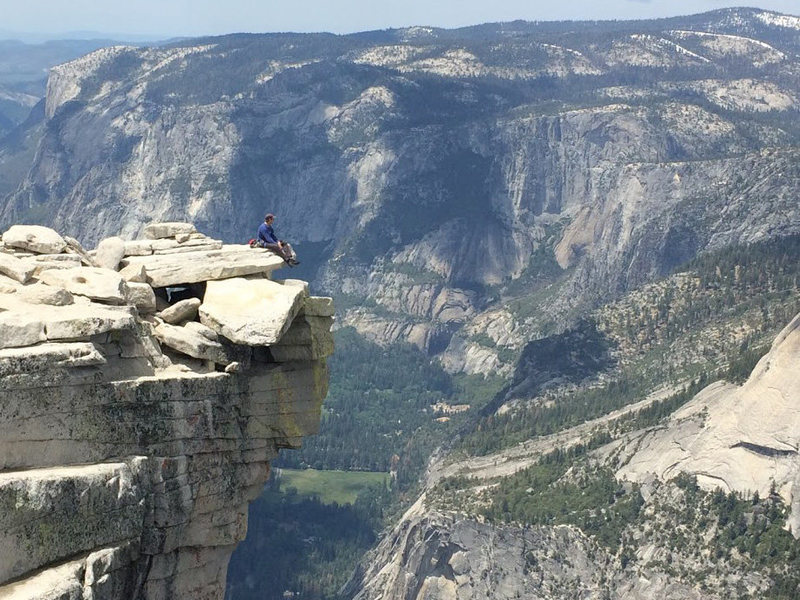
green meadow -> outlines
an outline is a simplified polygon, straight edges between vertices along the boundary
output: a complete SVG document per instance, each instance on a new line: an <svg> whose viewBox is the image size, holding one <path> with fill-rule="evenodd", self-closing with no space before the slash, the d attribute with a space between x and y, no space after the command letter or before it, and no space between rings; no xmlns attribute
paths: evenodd
<svg viewBox="0 0 800 600"><path fill-rule="evenodd" d="M329 504L337 503L341 505L354 503L358 495L362 490L380 485L389 486L389 474L384 472L349 471L304 469L300 470L290 469L279 469L277 474L280 479L280 488L283 493L287 493L292 488L296 490L298 495L305 496L317 496L322 503Z"/></svg>

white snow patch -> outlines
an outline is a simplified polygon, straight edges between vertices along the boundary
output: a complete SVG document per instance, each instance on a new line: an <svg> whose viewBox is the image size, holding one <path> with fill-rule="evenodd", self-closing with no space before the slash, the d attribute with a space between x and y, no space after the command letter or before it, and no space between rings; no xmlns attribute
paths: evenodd
<svg viewBox="0 0 800 600"><path fill-rule="evenodd" d="M320 62L320 58L315 60L293 62L270 61L266 69L256 77L255 84L261 85L269 81L281 72L291 69L298 69L308 65Z"/></svg>
<svg viewBox="0 0 800 600"><path fill-rule="evenodd" d="M754 66L758 67L782 61L786 58L785 54L766 43L756 39L735 35L679 30L671 31L674 36L684 39L697 38L703 47L717 57L729 57L733 56L747 58L753 61Z"/></svg>
<svg viewBox="0 0 800 600"><path fill-rule="evenodd" d="M768 25L792 29L800 30L800 17L790 15L786 15L768 12L759 12L754 16L759 20L765 24Z"/></svg>

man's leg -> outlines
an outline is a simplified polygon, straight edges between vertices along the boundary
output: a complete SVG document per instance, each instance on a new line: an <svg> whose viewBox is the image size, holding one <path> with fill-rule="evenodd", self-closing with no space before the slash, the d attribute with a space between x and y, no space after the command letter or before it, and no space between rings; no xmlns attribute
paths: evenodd
<svg viewBox="0 0 800 600"><path fill-rule="evenodd" d="M273 244L267 243L264 247L273 252L282 258L287 261L291 258L279 244Z"/></svg>
<svg viewBox="0 0 800 600"><path fill-rule="evenodd" d="M296 254L290 244L284 241L283 245L283 249L285 254L289 259L296 260Z"/></svg>

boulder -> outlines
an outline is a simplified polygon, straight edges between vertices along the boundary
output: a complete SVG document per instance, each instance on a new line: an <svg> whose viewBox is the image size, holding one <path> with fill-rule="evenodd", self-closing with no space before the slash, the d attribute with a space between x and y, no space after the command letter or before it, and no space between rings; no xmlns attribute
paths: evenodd
<svg viewBox="0 0 800 600"><path fill-rule="evenodd" d="M299 287L303 288L305 295L308 296L309 294L309 286L308 282L302 280L294 279L285 279L281 280L274 280L278 283L282 284L282 285Z"/></svg>
<svg viewBox="0 0 800 600"><path fill-rule="evenodd" d="M252 249L245 245L227 245L218 250L213 250L146 256L132 256L125 259L124 265L145 265L148 281L153 287L164 287L244 276L260 273L267 274L286 265L282 259L269 251L261 249Z"/></svg>
<svg viewBox="0 0 800 600"><path fill-rule="evenodd" d="M77 239L68 236L64 236L64 239L67 245L66 251L79 256L83 264L87 266L97 266L94 261L94 260L83 247Z"/></svg>
<svg viewBox="0 0 800 600"><path fill-rule="evenodd" d="M212 341L218 341L218 335L215 331L199 322L195 321L188 321L183 326L187 329L193 331L202 335L208 339Z"/></svg>
<svg viewBox="0 0 800 600"><path fill-rule="evenodd" d="M65 289L51 286L40 283L35 284L21 287L18 290L17 297L21 300L33 304L41 305L64 306L74 304L74 298L72 294Z"/></svg>
<svg viewBox="0 0 800 600"><path fill-rule="evenodd" d="M145 283L147 282L146 268L142 265L128 265L119 271L121 277L128 282Z"/></svg>
<svg viewBox="0 0 800 600"><path fill-rule="evenodd" d="M177 324L183 321L192 320L197 316L198 309L201 304L200 298L191 298L182 300L159 312L157 316L164 320L167 324Z"/></svg>
<svg viewBox="0 0 800 600"><path fill-rule="evenodd" d="M124 256L146 256L153 253L153 240L134 240L132 241L126 241L125 243Z"/></svg>
<svg viewBox="0 0 800 600"><path fill-rule="evenodd" d="M277 343L286 331L302 306L304 297L302 288L293 286L284 286L267 279L255 277L256 278L235 278L222 281L209 281L203 302L199 310L201 322L228 339L235 343L253 346L271 345Z"/></svg>
<svg viewBox="0 0 800 600"><path fill-rule="evenodd" d="M19 248L36 253L42 253L57 254L63 251L67 246L65 241L57 232L50 228L36 225L13 225L4 233L2 238L4 245L15 248Z"/></svg>
<svg viewBox="0 0 800 600"><path fill-rule="evenodd" d="M155 223L145 226L143 234L145 238L156 240L173 237L179 234L191 234L196 232L194 225L190 223L174 222L165 222L163 223Z"/></svg>
<svg viewBox="0 0 800 600"><path fill-rule="evenodd" d="M201 251L204 250L208 251L221 249L223 245L221 241L215 240L210 240L202 244L191 244L191 241L185 245L181 245L174 247L154 250L154 254L158 255L173 254L178 254Z"/></svg>
<svg viewBox="0 0 800 600"><path fill-rule="evenodd" d="M34 345L47 340L42 321L28 314L12 311L0 312L0 349Z"/></svg>
<svg viewBox="0 0 800 600"><path fill-rule="evenodd" d="M296 318L277 344L270 347L270 351L274 360L280 362L318 360L332 355L334 351L334 340L331 329L334 320L330 317L316 317L307 315Z"/></svg>
<svg viewBox="0 0 800 600"><path fill-rule="evenodd" d="M111 237L103 240L99 243L96 250L95 259L97 266L113 270L118 270L119 264L125 253L125 243L120 237Z"/></svg>
<svg viewBox="0 0 800 600"><path fill-rule="evenodd" d="M128 303L134 305L140 313L152 313L156 312L156 297L154 291L150 285L146 283L136 282L128 282Z"/></svg>
<svg viewBox="0 0 800 600"><path fill-rule="evenodd" d="M79 267L60 270L48 270L41 273L40 278L43 282L51 286L63 288L74 294L84 296L95 300L112 304L124 304L127 300L127 284L118 273L105 269L89 267Z"/></svg>
<svg viewBox="0 0 800 600"><path fill-rule="evenodd" d="M154 240L150 242L154 253L161 251L177 248L179 244L175 239L166 238Z"/></svg>
<svg viewBox="0 0 800 600"><path fill-rule="evenodd" d="M82 263L81 259L78 255L63 253L65 254L45 254L35 255L22 259L34 269L34 277L39 277L40 274L46 270L79 268Z"/></svg>
<svg viewBox="0 0 800 600"><path fill-rule="evenodd" d="M227 365L229 361L221 344L210 340L206 337L190 329L163 323L156 326L154 330L154 335L161 343L178 352L196 358L204 360L210 360L218 364Z"/></svg>
<svg viewBox="0 0 800 600"><path fill-rule="evenodd" d="M331 329L333 322L332 317L315 317L306 315L306 316L295 319L289 328L279 341L279 344L292 345L310 345L315 344L322 345L327 344L328 338L331 338Z"/></svg>
<svg viewBox="0 0 800 600"><path fill-rule="evenodd" d="M136 322L133 309L127 306L106 306L93 303L77 304L59 307L53 306L41 306L36 317L43 322L44 326L46 339L52 341L82 339L111 331L131 330L135 328Z"/></svg>
<svg viewBox="0 0 800 600"><path fill-rule="evenodd" d="M308 316L331 317L335 315L335 309L333 299L329 297L316 297L312 296L305 299L303 310L302 313Z"/></svg>
<svg viewBox="0 0 800 600"><path fill-rule="evenodd" d="M29 263L6 253L0 253L0 273L1 273L23 284L27 282L34 273L35 267Z"/></svg>

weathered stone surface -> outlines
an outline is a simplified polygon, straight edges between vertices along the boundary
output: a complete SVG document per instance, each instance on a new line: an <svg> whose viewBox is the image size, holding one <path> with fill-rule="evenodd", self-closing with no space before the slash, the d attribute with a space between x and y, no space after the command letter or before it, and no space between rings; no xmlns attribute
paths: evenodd
<svg viewBox="0 0 800 600"><path fill-rule="evenodd" d="M0 348L27 346L47 340L75 340L112 331L120 331L134 329L135 321L132 308L125 306L108 306L85 302L59 306L43 304L33 305L18 293L0 296L0 327Z"/></svg>
<svg viewBox="0 0 800 600"><path fill-rule="evenodd" d="M164 323L157 326L154 331L156 338L163 344L176 351L198 359L210 360L218 364L226 365L230 362L227 357L221 344L213 341L193 330Z"/></svg>
<svg viewBox="0 0 800 600"><path fill-rule="evenodd" d="M34 284L20 287L17 291L17 297L22 300L31 304L43 304L55 306L62 306L69 305L74 303L74 298L71 293L62 288L58 288L46 285L42 283L36 283Z"/></svg>
<svg viewBox="0 0 800 600"><path fill-rule="evenodd" d="M721 381L710 385L672 415L665 427L645 432L631 442L635 452L618 473L619 477L641 481L653 475L666 480L682 472L696 475L699 484L709 490L720 486L727 491L750 493L756 491L763 497L767 496L773 483L792 511L787 523L795 533L800 530L800 414L797 403L800 396L800 370L796 364L800 355L800 314L776 338L769 353L761 359L741 388Z"/></svg>
<svg viewBox="0 0 800 600"><path fill-rule="evenodd" d="M331 330L334 318L328 317L317 317L307 315L296 317L291 326L276 345L270 347L270 352L274 360L281 362L324 359L334 353L334 340Z"/></svg>
<svg viewBox="0 0 800 600"><path fill-rule="evenodd" d="M39 320L33 317L23 314L7 311L9 312L0 312L0 348L9 348L34 345L47 339L44 330L44 324Z"/></svg>
<svg viewBox="0 0 800 600"><path fill-rule="evenodd" d="M128 282L145 283L147 282L146 270L144 265L128 265L119 271L121 277Z"/></svg>
<svg viewBox="0 0 800 600"><path fill-rule="evenodd" d="M41 273L40 280L49 285L63 288L74 294L81 295L96 300L116 304L122 304L126 302L127 294L127 285L119 274L107 269L85 267L60 270L51 270Z"/></svg>
<svg viewBox="0 0 800 600"><path fill-rule="evenodd" d="M87 266L97 266L94 260L83 247L78 240L69 236L64 236L64 239L67 246L65 251L71 253L78 255L81 259L82 263Z"/></svg>
<svg viewBox="0 0 800 600"><path fill-rule="evenodd" d="M146 256L153 253L153 240L133 240L131 241L126 241L125 243L124 256Z"/></svg>
<svg viewBox="0 0 800 600"><path fill-rule="evenodd" d="M132 256L125 259L124 264L133 265L145 265L149 283L154 287L163 287L243 276L261 273L267 274L286 265L284 261L272 253L261 249L253 249L243 245L231 245L218 250L151 256Z"/></svg>
<svg viewBox="0 0 800 600"><path fill-rule="evenodd" d="M190 223L172 222L166 222L162 223L155 223L147 225L144 229L143 234L146 238L154 240L173 237L179 234L191 234L196 232L194 225Z"/></svg>
<svg viewBox="0 0 800 600"><path fill-rule="evenodd" d="M154 250L154 255L184 254L189 252L219 250L224 246L221 241L210 240L205 243L199 244L194 244L188 243L185 245L180 245L173 247L162 249Z"/></svg>
<svg viewBox="0 0 800 600"><path fill-rule="evenodd" d="M84 338L112 331L120 331L133 329L136 323L133 311L130 307L124 306L119 307L111 306L74 304L70 306L58 307L43 307L40 316L44 324L47 340L71 340Z"/></svg>
<svg viewBox="0 0 800 600"><path fill-rule="evenodd" d="M21 283L26 283L31 277L35 269L31 264L13 256L5 253L0 253L0 273L1 273Z"/></svg>
<svg viewBox="0 0 800 600"><path fill-rule="evenodd" d="M154 309L155 293L145 282L124 283L123 276L142 276L142 263L123 273L90 267L42 272L43 281L25 285L0 274L10 292L0 295L0 598L120 600L135 597L145 600L220 600L224 595L227 564L234 546L245 537L248 505L264 486L270 461L280 448L298 447L303 437L318 430L321 401L327 392L327 369L324 359L272 363L267 351L232 345L207 326L191 320L179 327L143 312ZM75 285L86 284L95 273L114 278L125 293L122 305L102 304L76 292ZM285 312L287 330L303 303L304 285L281 285L256 275L255 287L281 290L271 303ZM315 344L307 316L291 336L293 342ZM76 254L36 259L69 266ZM184 264L203 259L207 253L192 250L181 258ZM247 268L270 269L258 251ZM72 305L36 304L44 300L59 304L71 298ZM237 250L223 254L227 258L243 255ZM199 299L185 303L196 312ZM186 242L205 242L204 237L190 237ZM315 323L327 329L330 319Z"/></svg>
<svg viewBox="0 0 800 600"><path fill-rule="evenodd" d="M128 293L128 302L134 305L140 313L154 313L156 310L156 296L150 284L130 281L127 283Z"/></svg>
<svg viewBox="0 0 800 600"><path fill-rule="evenodd" d="M71 268L81 266L82 259L78 255L67 253L60 253L58 254L34 254L24 260L28 263L34 265L53 264L57 264L56 268Z"/></svg>
<svg viewBox="0 0 800 600"><path fill-rule="evenodd" d="M223 281L209 281L203 302L199 310L201 322L233 342L250 346L275 344L283 335L302 306L303 297L303 289L299 287L285 286L263 278L235 278Z"/></svg>
<svg viewBox="0 0 800 600"><path fill-rule="evenodd" d="M333 299L329 297L319 297L311 296L307 298L306 297L303 308L303 314L310 316L329 317L333 317L335 313Z"/></svg>
<svg viewBox="0 0 800 600"><path fill-rule="evenodd" d="M276 282L286 286L290 286L299 287L303 289L305 296L309 296L309 283L302 280L294 279L283 279L281 280L275 280Z"/></svg>
<svg viewBox="0 0 800 600"><path fill-rule="evenodd" d="M193 331L202 335L212 341L218 341L218 334L214 330L199 322L195 321L188 321L183 326L187 329Z"/></svg>
<svg viewBox="0 0 800 600"><path fill-rule="evenodd" d="M66 242L57 232L50 228L36 225L14 225L4 232L2 238L4 245L11 247L24 249L32 252L39 253L56 254L62 252L66 247Z"/></svg>
<svg viewBox="0 0 800 600"><path fill-rule="evenodd" d="M0 506L15 506L13 511L0 511L0 582L22 575L48 563L135 537L140 529L145 510L142 500L148 488L146 462L144 458L138 458L126 463L115 463L57 468L37 469L20 472L0 473ZM81 500L91 493L91 502Z"/></svg>
<svg viewBox="0 0 800 600"><path fill-rule="evenodd" d="M4 275L0 274L0 293L15 293L21 286L19 282Z"/></svg>
<svg viewBox="0 0 800 600"><path fill-rule="evenodd" d="M54 366L63 367L94 366L103 365L107 362L99 352L94 344L87 342L74 342L70 343L44 343L33 347L21 348L9 348L0 350L0 377L39 370Z"/></svg>
<svg viewBox="0 0 800 600"><path fill-rule="evenodd" d="M177 302L169 307L159 312L157 316L164 320L167 324L177 324L183 321L189 320L193 320L197 315L201 302L200 298L189 298Z"/></svg>
<svg viewBox="0 0 800 600"><path fill-rule="evenodd" d="M111 237L103 240L98 244L94 259L97 266L112 270L118 270L119 264L125 254L125 243L120 237Z"/></svg>

